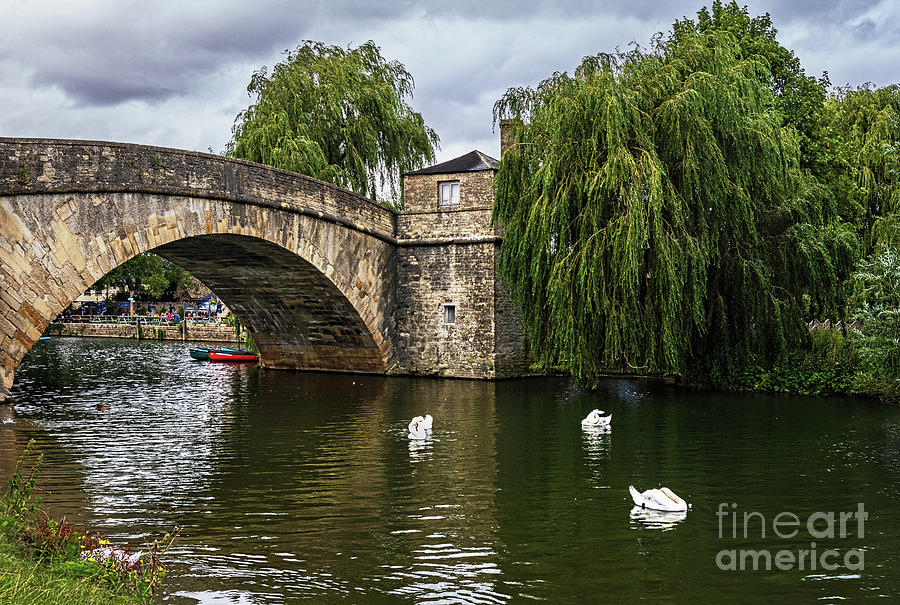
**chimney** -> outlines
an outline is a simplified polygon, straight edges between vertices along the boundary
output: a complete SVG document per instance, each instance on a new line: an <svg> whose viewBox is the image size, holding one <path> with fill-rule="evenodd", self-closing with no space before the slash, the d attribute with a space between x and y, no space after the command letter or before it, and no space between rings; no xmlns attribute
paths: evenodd
<svg viewBox="0 0 900 605"><path fill-rule="evenodd" d="M500 121L500 154L501 160L506 150L514 143L510 137L510 127L516 124L516 120L512 119L504 119Z"/></svg>

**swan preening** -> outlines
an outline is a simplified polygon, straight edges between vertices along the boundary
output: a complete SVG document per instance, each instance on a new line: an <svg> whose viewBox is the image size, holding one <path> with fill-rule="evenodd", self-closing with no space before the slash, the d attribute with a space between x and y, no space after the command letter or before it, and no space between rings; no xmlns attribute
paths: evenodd
<svg viewBox="0 0 900 605"><path fill-rule="evenodd" d="M634 506L631 510L630 517L633 522L642 526L647 529L658 530L664 531L674 529L678 524L686 519L687 515L687 511L662 511Z"/></svg>
<svg viewBox="0 0 900 605"><path fill-rule="evenodd" d="M650 489L640 493L632 484L629 489L634 504L639 507L660 511L679 512L688 510L688 504L668 488L664 487L657 489Z"/></svg>
<svg viewBox="0 0 900 605"><path fill-rule="evenodd" d="M423 440L428 438L428 435L432 428L433 422L433 417L427 414L424 416L415 416L410 422L408 426L409 432L407 437L411 440Z"/></svg>
<svg viewBox="0 0 900 605"><path fill-rule="evenodd" d="M598 409L593 409L581 422L582 426L587 427L605 427L610 426L612 414L605 416L601 416L604 412Z"/></svg>
<svg viewBox="0 0 900 605"><path fill-rule="evenodd" d="M426 431L432 430L433 422L433 418L430 414L426 414L420 424Z"/></svg>

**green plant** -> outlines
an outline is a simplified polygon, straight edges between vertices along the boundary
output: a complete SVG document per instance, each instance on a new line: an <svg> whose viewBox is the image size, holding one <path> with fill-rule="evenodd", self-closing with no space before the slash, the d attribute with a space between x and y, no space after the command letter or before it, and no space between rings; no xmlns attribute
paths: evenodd
<svg viewBox="0 0 900 605"><path fill-rule="evenodd" d="M861 360L855 386L860 390L874 392L885 401L900 402L900 250L883 245L874 255L860 262L852 278L853 294L851 298L854 320L860 324L860 330L851 334L850 340Z"/></svg>
<svg viewBox="0 0 900 605"><path fill-rule="evenodd" d="M6 515L21 523L35 518L40 504L40 498L34 495L34 489L40 474L44 454L39 454L33 460L33 451L35 447L35 440L31 439L27 444L23 452L17 460L14 471L9 481L9 488L3 499ZM25 476L24 471L30 462L30 468Z"/></svg>
<svg viewBox="0 0 900 605"><path fill-rule="evenodd" d="M372 40L348 49L307 40L291 52L269 72L265 67L254 73L247 89L254 102L236 117L232 138L227 147L227 155L302 173L376 198L380 190L389 190L391 199L397 197L401 174L433 160L438 137L424 122L422 115L411 108L407 102L412 96L415 81L400 62L386 60Z"/></svg>
<svg viewBox="0 0 900 605"><path fill-rule="evenodd" d="M77 556L82 547L82 535L68 521L66 515L58 520L47 514L38 515L35 523L23 534L23 540L29 543L37 556L63 557L73 557Z"/></svg>
<svg viewBox="0 0 900 605"><path fill-rule="evenodd" d="M148 602L161 585L165 573L162 558L172 545L178 533L178 528L158 540L145 541L145 551L130 555L128 547L115 548L99 533L79 530L71 524L66 516L56 519L50 514L39 509L40 501L34 494L43 459L42 455L34 456L35 441L31 439L17 462L14 472L9 481L9 489L3 498L3 509L0 515L0 545L6 551L12 546L24 556L38 563L25 580L12 582L11 594L21 595L33 575L67 576L73 589L78 582L72 579L89 578L92 582L108 585L110 595L129 594ZM0 572L0 602L4 602L8 585ZM2 552L0 556L13 556L6 552ZM14 602L21 602L21 596Z"/></svg>
<svg viewBox="0 0 900 605"><path fill-rule="evenodd" d="M18 175L18 183L21 185L27 185L30 181L30 174L28 165L26 162L20 169Z"/></svg>
<svg viewBox="0 0 900 605"><path fill-rule="evenodd" d="M494 106L494 118L507 128L511 142L496 173L493 221L505 230L497 267L520 310L533 357L549 366L564 366L578 382L592 388L608 370L684 375L737 372L757 359L768 366L804 340L800 306L837 310L842 284L852 265L853 237L831 220L819 187L801 169L801 150L795 129L786 128L768 65L751 54L728 28L679 28L674 35L654 39L654 47L586 57L573 73L555 73L534 88L510 88Z"/></svg>

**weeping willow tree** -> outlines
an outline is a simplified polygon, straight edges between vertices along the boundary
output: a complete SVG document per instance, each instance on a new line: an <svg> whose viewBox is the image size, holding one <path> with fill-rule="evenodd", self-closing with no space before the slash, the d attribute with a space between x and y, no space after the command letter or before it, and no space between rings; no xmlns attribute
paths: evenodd
<svg viewBox="0 0 900 605"><path fill-rule="evenodd" d="M309 175L347 188L375 199L380 189L388 189L393 198L397 199L399 174L421 167L434 160L434 148L438 143L438 136L407 103L414 90L413 78L399 61L386 61L371 40L351 50L307 40L275 66L270 76L265 67L253 74L247 91L256 101L236 117L232 140L225 151L228 155Z"/></svg>
<svg viewBox="0 0 900 605"><path fill-rule="evenodd" d="M865 85L855 89L845 88L839 90L826 104L830 120L830 140L838 158L838 167L833 173L832 185L843 204L845 219L856 226L869 254L877 250L880 244L900 249L900 86L893 85L878 89Z"/></svg>
<svg viewBox="0 0 900 605"><path fill-rule="evenodd" d="M572 75L558 72L534 88L512 88L495 104L495 120L509 119L512 147L505 152L497 175L494 219L505 227L499 267L520 306L534 356L545 365L564 367L583 383L591 386L604 369L704 375L738 369L752 358L770 358L806 336L799 316L804 293L814 305L833 306L837 302L841 275L834 259L843 255L852 262L852 243L830 222L815 183L800 171L798 138L793 128L785 127L770 85L772 77L764 61L743 54L733 34L712 29L704 32L680 32L678 39L657 40L653 50L587 57Z"/></svg>

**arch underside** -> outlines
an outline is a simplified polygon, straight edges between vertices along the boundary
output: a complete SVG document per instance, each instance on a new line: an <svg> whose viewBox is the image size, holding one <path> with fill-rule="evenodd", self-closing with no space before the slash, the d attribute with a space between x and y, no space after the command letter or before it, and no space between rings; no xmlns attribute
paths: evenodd
<svg viewBox="0 0 900 605"><path fill-rule="evenodd" d="M183 267L215 292L250 331L259 350L262 365L266 368L384 373L385 365L382 355L357 311L346 297L321 271L298 255L275 244L258 238L226 234L184 238L158 247L153 252Z"/></svg>

